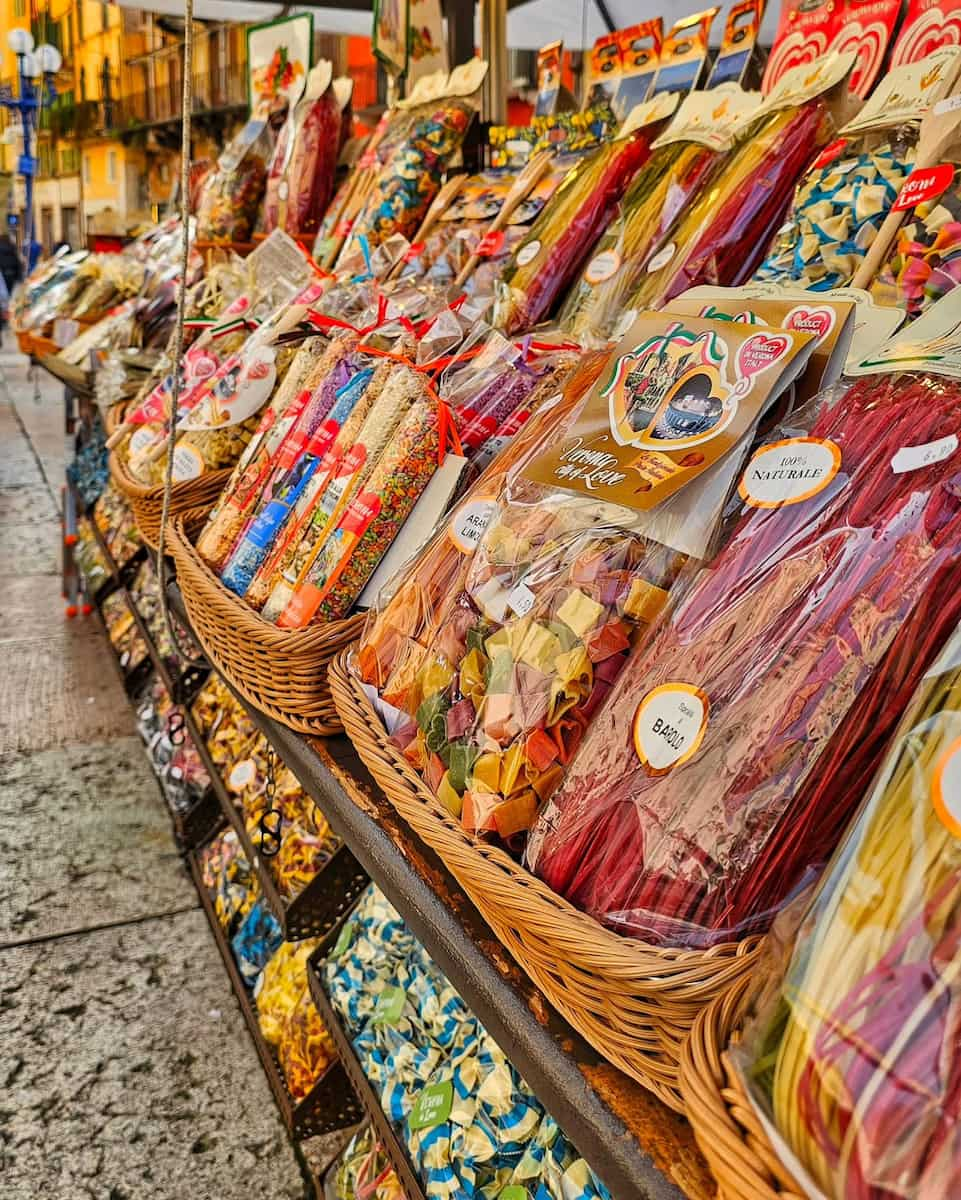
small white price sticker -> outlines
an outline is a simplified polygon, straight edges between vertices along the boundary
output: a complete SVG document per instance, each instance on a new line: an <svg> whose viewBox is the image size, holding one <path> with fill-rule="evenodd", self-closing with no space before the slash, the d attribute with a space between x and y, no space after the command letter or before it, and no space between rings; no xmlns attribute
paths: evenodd
<svg viewBox="0 0 961 1200"><path fill-rule="evenodd" d="M895 474L905 473L938 463L949 457L957 450L959 443L957 435L952 434L932 442L916 446L902 447L891 459L891 468Z"/></svg>
<svg viewBox="0 0 961 1200"><path fill-rule="evenodd" d="M507 597L508 605L517 616L522 617L526 615L533 609L536 599L534 592L522 582L514 587Z"/></svg>
<svg viewBox="0 0 961 1200"><path fill-rule="evenodd" d="M654 255L648 264L647 269L648 273L653 273L665 266L672 260L676 251L676 243L670 242Z"/></svg>
<svg viewBox="0 0 961 1200"><path fill-rule="evenodd" d="M540 249L541 245L540 241L535 239L520 248L517 253L516 258L517 264L521 266L526 265L536 257Z"/></svg>

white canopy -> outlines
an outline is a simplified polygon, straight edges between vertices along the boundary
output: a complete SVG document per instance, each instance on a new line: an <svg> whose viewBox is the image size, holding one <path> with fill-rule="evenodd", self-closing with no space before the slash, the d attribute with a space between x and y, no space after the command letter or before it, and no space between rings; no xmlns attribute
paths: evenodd
<svg viewBox="0 0 961 1200"><path fill-rule="evenodd" d="M194 0L194 17L199 20L228 21L256 24L270 21L284 14L284 5L253 0ZM300 12L311 12L314 17L314 28L320 32L336 34L370 35L372 26L372 10L361 11L336 8L292 7L285 15L293 15ZM171 16L184 16L184 0L117 0L120 7Z"/></svg>

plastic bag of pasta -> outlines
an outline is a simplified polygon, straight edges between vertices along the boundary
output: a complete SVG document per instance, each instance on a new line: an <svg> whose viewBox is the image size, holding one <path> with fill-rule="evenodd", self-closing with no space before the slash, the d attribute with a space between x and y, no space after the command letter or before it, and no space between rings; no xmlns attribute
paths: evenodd
<svg viewBox="0 0 961 1200"><path fill-rule="evenodd" d="M950 364L958 346L957 313L949 298L905 335L888 343L840 397L827 392L793 415L788 426L755 454L742 477L730 540L710 566L702 570L650 642L632 654L528 848L531 867L556 891L610 927L661 945L704 947L764 929L780 906L825 864L864 792L904 706L961 614L961 464L956 453L961 437L961 387Z"/></svg>
<svg viewBox="0 0 961 1200"><path fill-rule="evenodd" d="M840 137L827 148L800 182L786 224L779 230L754 278L760 281L795 283L808 289L823 291L850 284L913 167L921 118L949 89L956 66L956 50L937 52L918 63L896 68L883 80L861 112L840 131Z"/></svg>
<svg viewBox="0 0 961 1200"><path fill-rule="evenodd" d="M738 122L757 106L760 97L730 85L707 92L692 93L683 102L667 129L652 144L652 153L625 193L618 215L605 232L568 295L557 320L566 333L587 344L604 344L614 336L627 302L639 285L648 262L682 212L711 182L723 166L732 147Z"/></svg>
<svg viewBox="0 0 961 1200"><path fill-rule="evenodd" d="M961 1015L958 932L961 927L961 756L961 635L956 631L916 690L850 832L829 865L783 962L778 963L734 1056L748 1092L766 1118L775 1148L806 1191L836 1200L949 1196L957 1180L958 1150L955 1094L959 1072L957 1032Z"/></svg>
<svg viewBox="0 0 961 1200"><path fill-rule="evenodd" d="M385 647L394 664L387 682L391 703L402 711L390 715L391 738L443 803L473 831L519 846L540 809L560 783L595 713L665 605L687 556L702 557L711 543L731 480L762 415L803 366L812 340L806 333L759 331L728 321L646 314L637 321L583 401L547 427L542 440L513 468L499 497L475 517L484 524L454 593L423 646L410 638ZM378 648L368 641L360 655L365 670L380 670ZM754 355L763 343L779 347L760 373Z"/></svg>
<svg viewBox="0 0 961 1200"><path fill-rule="evenodd" d="M700 284L734 286L750 279L777 229L783 224L797 180L815 155L831 140L838 126L836 113L847 111L846 78L854 58L849 55L828 55L812 69L802 66L786 73L740 134L737 145L710 184L680 215L645 268L644 278L629 303L632 310L643 311Z"/></svg>
<svg viewBox="0 0 961 1200"><path fill-rule="evenodd" d="M265 114L255 114L240 131L220 157L215 168L206 177L201 185L197 216L197 236L199 240L219 240L243 243L249 241L266 185L268 163L273 155L274 140Z"/></svg>

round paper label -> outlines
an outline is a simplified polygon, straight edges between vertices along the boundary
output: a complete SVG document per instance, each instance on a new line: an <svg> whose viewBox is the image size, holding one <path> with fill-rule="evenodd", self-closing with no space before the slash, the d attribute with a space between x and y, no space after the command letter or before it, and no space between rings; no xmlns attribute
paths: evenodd
<svg viewBox="0 0 961 1200"><path fill-rule="evenodd" d="M618 322L613 332L614 339L619 339L624 336L633 324L636 319L638 309L632 309L625 310Z"/></svg>
<svg viewBox="0 0 961 1200"><path fill-rule="evenodd" d="M129 452L131 456L139 455L145 451L154 443L156 436L156 430L142 426L131 435L129 445Z"/></svg>
<svg viewBox="0 0 961 1200"><path fill-rule="evenodd" d="M235 791L241 791L252 783L256 777L256 766L252 759L244 759L235 764L228 777L228 786Z"/></svg>
<svg viewBox="0 0 961 1200"><path fill-rule="evenodd" d="M523 266L532 261L537 255L540 249L541 244L539 240L533 240L519 249L516 256L517 265Z"/></svg>
<svg viewBox="0 0 961 1200"><path fill-rule="evenodd" d="M650 261L647 268L648 273L653 273L659 270L670 262L676 251L676 243L670 242L654 255Z"/></svg>
<svg viewBox="0 0 961 1200"><path fill-rule="evenodd" d="M672 682L653 689L642 699L635 713L633 728L635 750L641 762L651 775L664 774L692 757L700 745L706 730L710 705L706 693L693 685L679 682Z"/></svg>
<svg viewBox="0 0 961 1200"><path fill-rule="evenodd" d="M938 817L951 834L961 838L961 739L957 739L947 749L936 764L932 781L932 801Z"/></svg>
<svg viewBox="0 0 961 1200"><path fill-rule="evenodd" d="M588 265L585 271L585 279L588 284L595 286L607 281L615 275L621 266L621 258L617 250L611 249L597 254Z"/></svg>
<svg viewBox="0 0 961 1200"><path fill-rule="evenodd" d="M199 477L204 472L204 461L202 455L193 447L186 445L179 445L174 448L173 461L173 477L176 481L180 481Z"/></svg>
<svg viewBox="0 0 961 1200"><path fill-rule="evenodd" d="M800 502L813 497L833 480L841 465L841 451L833 441L810 438L792 438L773 443L758 450L746 468L739 487L739 494L748 505L761 508L775 508Z"/></svg>
<svg viewBox="0 0 961 1200"><path fill-rule="evenodd" d="M450 520L449 533L454 546L462 553L469 554L475 551L488 525L495 507L495 501L487 499L478 499L464 504L454 512Z"/></svg>
<svg viewBox="0 0 961 1200"><path fill-rule="evenodd" d="M289 190L289 185L287 180L282 180L278 187L278 197L282 202L288 198Z"/></svg>

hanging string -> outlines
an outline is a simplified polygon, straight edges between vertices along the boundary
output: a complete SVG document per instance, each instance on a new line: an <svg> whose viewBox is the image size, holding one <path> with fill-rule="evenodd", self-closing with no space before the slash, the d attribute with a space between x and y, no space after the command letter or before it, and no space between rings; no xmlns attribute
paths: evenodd
<svg viewBox="0 0 961 1200"><path fill-rule="evenodd" d="M180 644L168 610L165 582L165 534L169 513L176 439L178 406L182 383L180 365L183 352L184 327L190 251L190 227L189 194L191 143L193 32L193 0L184 0L185 37L183 71L180 201L180 217L182 229L181 269L178 283L176 323L175 327L170 418L169 422L161 520L158 544L158 579L162 617L175 649L180 650Z"/></svg>

